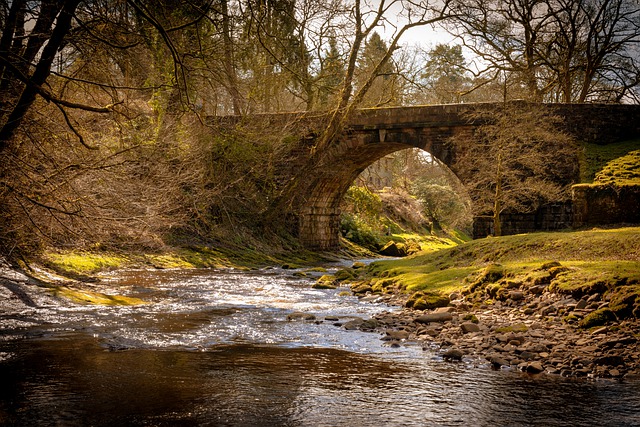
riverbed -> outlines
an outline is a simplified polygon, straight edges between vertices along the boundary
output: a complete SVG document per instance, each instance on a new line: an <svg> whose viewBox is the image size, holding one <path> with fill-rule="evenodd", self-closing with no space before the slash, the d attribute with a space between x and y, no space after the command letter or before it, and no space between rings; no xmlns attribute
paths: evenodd
<svg viewBox="0 0 640 427"><path fill-rule="evenodd" d="M208 270L128 270L102 276L99 289L144 299L149 303L137 306L86 306L61 302L28 288L34 307L26 306L19 311L3 310L0 316L0 425L35 426L387 426L517 425L546 426L640 425L640 383L613 380L570 379L549 375L530 375L514 370L493 370L478 360L467 359L454 363L443 361L436 349L409 342L398 347L387 346L379 334L345 329L342 325L355 318L365 318L396 309L374 301L364 301L343 293L346 289L312 290L313 277L300 277L293 270L267 269L258 271ZM315 316L314 320L297 320L296 312Z"/></svg>

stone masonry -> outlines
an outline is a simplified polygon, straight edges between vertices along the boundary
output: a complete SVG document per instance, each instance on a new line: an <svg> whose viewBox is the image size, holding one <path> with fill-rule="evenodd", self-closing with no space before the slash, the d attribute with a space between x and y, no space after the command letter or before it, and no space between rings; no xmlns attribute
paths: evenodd
<svg viewBox="0 0 640 427"><path fill-rule="evenodd" d="M319 114L289 113L251 117L254 127L261 123L269 128L281 128L287 124L297 136L286 159L279 167L278 175L283 187L283 199L273 205L277 214L297 217L299 239L309 248L319 250L331 250L339 247L340 203L349 186L365 168L380 158L399 150L416 147L425 150L448 166L452 165L455 155L447 141L453 136L471 132L476 124L470 122L466 114L474 110L495 108L501 104L481 103L365 109L360 110L351 118L338 143L320 153L313 150L315 136L321 128L325 117ZM582 142L604 144L640 136L640 105L580 104L545 104L545 106L564 119L566 130ZM224 128L237 125L241 118L210 118L211 123ZM566 218L564 207L561 213L554 213ZM540 219L541 223L549 224L547 220Z"/></svg>

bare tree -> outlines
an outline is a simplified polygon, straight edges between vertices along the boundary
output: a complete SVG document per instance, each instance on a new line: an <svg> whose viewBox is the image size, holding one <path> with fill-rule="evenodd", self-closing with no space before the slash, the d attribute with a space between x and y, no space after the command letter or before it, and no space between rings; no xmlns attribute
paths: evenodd
<svg viewBox="0 0 640 427"><path fill-rule="evenodd" d="M448 27L479 60L480 75L486 79L495 79L508 76L512 82L511 99L520 97L519 87L525 89L526 98L533 101L585 102L591 100L620 101L638 84L638 68L639 60L637 46L640 41L640 5L633 0L465 0L451 5L457 16Z"/></svg>
<svg viewBox="0 0 640 427"><path fill-rule="evenodd" d="M541 107L522 103L506 103L489 112L475 113L468 118L479 125L470 139L468 135L452 138L451 143L455 149L456 159L454 170L468 190L473 202L474 213L480 216L490 212L493 219L495 236L501 235L500 215L504 212L532 212L546 202L567 199L570 182L566 181L566 176L578 176L577 146L571 137L559 129L560 121Z"/></svg>
<svg viewBox="0 0 640 427"><path fill-rule="evenodd" d="M346 62L346 67L341 89L337 102L331 113L327 124L316 144L316 149L320 150L332 144L343 129L348 118L361 103L376 79L384 70L403 36L409 29L436 23L449 18L449 0L432 4L426 3L415 4L416 2L404 0L381 0L375 8L370 8L360 0L354 0L350 14L351 20L349 24L353 33ZM358 61L367 38L381 25L387 25L395 29L385 53L381 57L368 76L356 87L356 73ZM393 8L400 8L404 22L399 25L388 20L393 12Z"/></svg>

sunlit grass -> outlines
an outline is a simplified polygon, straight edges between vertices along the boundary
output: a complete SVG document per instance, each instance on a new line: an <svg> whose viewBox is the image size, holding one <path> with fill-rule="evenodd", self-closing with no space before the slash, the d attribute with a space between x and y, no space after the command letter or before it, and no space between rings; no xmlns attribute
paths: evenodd
<svg viewBox="0 0 640 427"><path fill-rule="evenodd" d="M590 183L594 181L596 174L606 168L607 164L615 159L625 156L632 151L636 150L640 150L640 139L635 139L606 145L592 144L585 144L581 164L581 183Z"/></svg>
<svg viewBox="0 0 640 427"><path fill-rule="evenodd" d="M79 304L96 305L138 305L146 303L139 298L129 297L121 295L110 295L98 292L85 290L74 289L64 286L59 286L51 289L52 294L57 297L61 297L69 299Z"/></svg>
<svg viewBox="0 0 640 427"><path fill-rule="evenodd" d="M640 281L640 226L617 229L553 233L538 233L477 240L429 253L418 254L404 259L380 261L371 264L368 272L374 276L390 278L409 291L428 290L448 292L462 289L489 264L498 263L504 266L507 275L523 279L531 275L545 263L555 261L570 269L558 281L558 287L565 292L601 280L609 286L614 286L623 278L628 282Z"/></svg>

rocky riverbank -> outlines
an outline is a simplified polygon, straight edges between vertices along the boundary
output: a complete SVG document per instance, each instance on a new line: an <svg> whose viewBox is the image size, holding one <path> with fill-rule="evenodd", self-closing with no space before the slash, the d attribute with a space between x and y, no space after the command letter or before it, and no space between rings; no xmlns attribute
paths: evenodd
<svg viewBox="0 0 640 427"><path fill-rule="evenodd" d="M608 306L611 302L598 293L576 300L571 296L540 289L522 291L512 291L504 301L494 301L490 304L473 304L469 297L458 294L451 295L449 305L431 310L417 310L409 308L382 313L373 319L347 326L382 333L381 339L393 346L403 345L408 342L417 342L425 349L436 349L444 360L454 361L468 359L500 369L517 369L533 374L544 373L575 377L640 379L640 322L636 319L609 322L602 326L586 328L580 326L580 320ZM374 298L393 304L402 304L404 299L401 294L377 296L369 295L363 298Z"/></svg>

